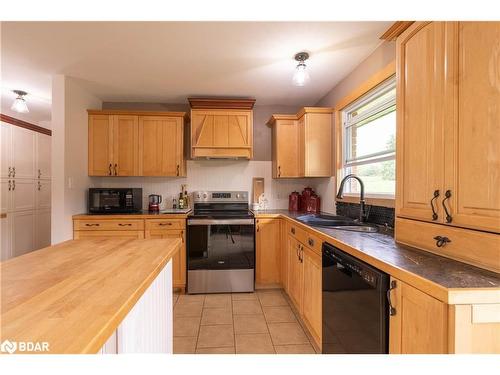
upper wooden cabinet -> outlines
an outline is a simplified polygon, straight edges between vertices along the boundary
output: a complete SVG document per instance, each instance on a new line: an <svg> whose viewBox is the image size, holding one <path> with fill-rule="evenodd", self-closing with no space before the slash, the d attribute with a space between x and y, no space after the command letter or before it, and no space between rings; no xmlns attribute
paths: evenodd
<svg viewBox="0 0 500 375"><path fill-rule="evenodd" d="M493 232L500 232L500 111L500 91L497 76L500 63L500 22L415 22L397 39L397 117L397 189L396 212L398 216Z"/></svg>
<svg viewBox="0 0 500 375"><path fill-rule="evenodd" d="M184 121L185 113L179 112L155 112L107 111L89 110L89 176L185 176L186 171L184 153Z"/></svg>
<svg viewBox="0 0 500 375"><path fill-rule="evenodd" d="M318 107L304 107L295 115L273 115L267 124L272 127L272 148L273 178L321 177L328 177L332 175L333 159L332 139L333 109Z"/></svg>
<svg viewBox="0 0 500 375"><path fill-rule="evenodd" d="M240 158L251 159L253 155L253 107L255 100L251 99L244 99L240 100L232 99L218 99L188 98L191 105L191 156L194 158Z"/></svg>

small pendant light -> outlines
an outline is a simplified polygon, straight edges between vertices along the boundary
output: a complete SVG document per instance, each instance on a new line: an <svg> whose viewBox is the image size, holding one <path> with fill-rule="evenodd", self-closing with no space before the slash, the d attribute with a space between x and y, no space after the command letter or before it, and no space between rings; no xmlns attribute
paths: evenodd
<svg viewBox="0 0 500 375"><path fill-rule="evenodd" d="M307 84L310 80L310 77L306 69L306 66L305 61L309 58L309 54L306 52L300 52L295 55L295 60L298 61L298 66L297 64L296 69L293 76L293 81L294 85L299 86L303 86Z"/></svg>
<svg viewBox="0 0 500 375"><path fill-rule="evenodd" d="M13 90L13 91L17 96L12 105L11 108L13 110L20 113L28 113L29 111L26 102L24 98L27 94L27 92L20 90Z"/></svg>

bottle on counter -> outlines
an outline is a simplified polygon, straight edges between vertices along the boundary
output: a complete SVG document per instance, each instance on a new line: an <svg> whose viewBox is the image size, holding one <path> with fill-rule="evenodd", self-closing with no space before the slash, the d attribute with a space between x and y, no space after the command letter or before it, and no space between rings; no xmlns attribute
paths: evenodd
<svg viewBox="0 0 500 375"><path fill-rule="evenodd" d="M180 209L184 209L184 202L183 195L182 191L179 195L179 201L178 208Z"/></svg>
<svg viewBox="0 0 500 375"><path fill-rule="evenodd" d="M175 209L177 209L177 201L175 197L174 196L173 201L172 208Z"/></svg>
<svg viewBox="0 0 500 375"><path fill-rule="evenodd" d="M184 192L184 208L188 208L189 206L189 199L188 194L186 189Z"/></svg>

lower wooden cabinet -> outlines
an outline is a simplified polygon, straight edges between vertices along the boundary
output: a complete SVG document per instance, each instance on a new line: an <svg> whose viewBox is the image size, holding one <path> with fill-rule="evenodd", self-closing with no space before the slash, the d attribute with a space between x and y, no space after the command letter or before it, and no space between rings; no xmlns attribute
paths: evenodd
<svg viewBox="0 0 500 375"><path fill-rule="evenodd" d="M391 289L390 293L391 301L394 311L390 318L389 354L443 354L448 352L448 305L405 283L392 277L391 279Z"/></svg>
<svg viewBox="0 0 500 375"><path fill-rule="evenodd" d="M318 346L321 344L322 328L322 259L319 255L307 247L303 247L303 256L302 254L304 272L303 293L303 308L302 306L303 319Z"/></svg>
<svg viewBox="0 0 500 375"><path fill-rule="evenodd" d="M74 231L74 239L95 238L123 238L140 239L144 239L144 231L135 231L103 230L95 231Z"/></svg>
<svg viewBox="0 0 500 375"><path fill-rule="evenodd" d="M264 288L269 287L279 287L281 279L281 253L280 255L281 247L280 235L281 233L281 219L256 219L256 226L256 287Z"/></svg>
<svg viewBox="0 0 500 375"><path fill-rule="evenodd" d="M303 294L304 268L301 256L301 243L291 236L287 236L288 262L288 295L301 315L302 314Z"/></svg>
<svg viewBox="0 0 500 375"><path fill-rule="evenodd" d="M169 230L154 229L150 230L146 230L145 234L145 238L182 238L182 244L181 251L174 256L172 260L173 287L181 289L182 292L185 292L186 284L186 247L185 240L186 238L184 229Z"/></svg>

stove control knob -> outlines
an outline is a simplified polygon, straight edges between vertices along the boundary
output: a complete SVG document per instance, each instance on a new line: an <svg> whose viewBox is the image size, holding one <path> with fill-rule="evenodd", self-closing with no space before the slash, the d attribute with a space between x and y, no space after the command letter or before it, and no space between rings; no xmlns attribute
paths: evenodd
<svg viewBox="0 0 500 375"><path fill-rule="evenodd" d="M246 194L243 194L242 198L243 196L243 199L245 199L247 198Z"/></svg>
<svg viewBox="0 0 500 375"><path fill-rule="evenodd" d="M236 194L236 198L240 198L240 194Z"/></svg>
<svg viewBox="0 0 500 375"><path fill-rule="evenodd" d="M196 196L198 198L200 198L200 194L198 192Z"/></svg>
<svg viewBox="0 0 500 375"><path fill-rule="evenodd" d="M205 198L207 198L207 194L205 192L203 195L203 198L207 199Z"/></svg>

